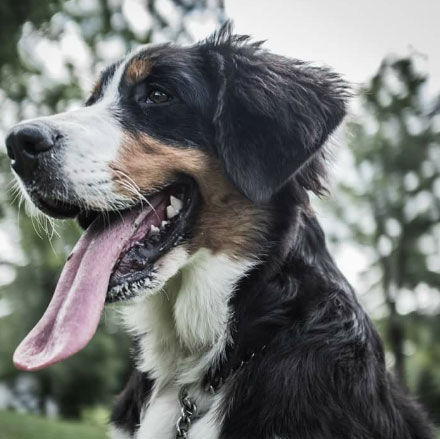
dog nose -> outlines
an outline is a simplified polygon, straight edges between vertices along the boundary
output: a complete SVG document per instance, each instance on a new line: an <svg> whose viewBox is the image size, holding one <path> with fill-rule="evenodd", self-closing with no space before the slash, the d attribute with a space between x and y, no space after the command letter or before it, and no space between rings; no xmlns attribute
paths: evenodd
<svg viewBox="0 0 440 439"><path fill-rule="evenodd" d="M44 124L40 123L20 124L12 129L6 139L6 146L8 155L11 160L11 166L19 176L25 179L30 178L38 163L39 156L43 153L48 151L54 147L56 138L56 134L51 128Z"/></svg>

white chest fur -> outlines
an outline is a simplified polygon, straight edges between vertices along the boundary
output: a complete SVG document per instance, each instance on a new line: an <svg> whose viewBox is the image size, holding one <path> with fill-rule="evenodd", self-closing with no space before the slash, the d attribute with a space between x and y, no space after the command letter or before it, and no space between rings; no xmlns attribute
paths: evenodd
<svg viewBox="0 0 440 439"><path fill-rule="evenodd" d="M175 276L169 280L163 289L148 297L143 301L127 308L124 313L124 319L131 332L139 338L140 354L138 361L138 369L149 374L155 381L155 387L149 403L144 411L136 439L174 439L176 430L175 425L180 413L178 394L179 388L183 385L190 386L191 396L198 406L201 416L190 428L189 439L217 439L219 432L219 422L214 413L221 399L221 395L209 395L199 388L208 367L223 353L228 337L228 323L230 316L228 302L238 281L252 266L251 261L239 261L223 254L213 254L204 248L188 259ZM182 262L182 256L173 259Z"/></svg>

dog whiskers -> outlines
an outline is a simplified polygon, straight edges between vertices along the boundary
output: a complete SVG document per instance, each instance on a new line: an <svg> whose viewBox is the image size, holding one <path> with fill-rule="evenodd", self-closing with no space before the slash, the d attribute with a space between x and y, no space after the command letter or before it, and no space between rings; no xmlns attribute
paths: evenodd
<svg viewBox="0 0 440 439"><path fill-rule="evenodd" d="M142 195L139 187L135 181L124 172L120 170L115 168L114 171L120 175L119 179L119 183L125 188L130 191L139 198L140 202L146 202L153 211L158 218L160 218L155 208L146 197Z"/></svg>

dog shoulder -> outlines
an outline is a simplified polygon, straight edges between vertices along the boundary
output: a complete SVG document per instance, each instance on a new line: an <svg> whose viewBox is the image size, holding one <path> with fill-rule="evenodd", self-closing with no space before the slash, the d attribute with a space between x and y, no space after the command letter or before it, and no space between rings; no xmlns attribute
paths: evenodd
<svg viewBox="0 0 440 439"><path fill-rule="evenodd" d="M243 367L226 387L221 412L223 416L222 439L236 439L244 437L275 438L327 439L331 438L346 439L397 438L401 439L431 438L428 423L418 405L404 395L396 385L395 391L386 370L381 343L372 323L350 292L342 289L326 292L303 316L303 320L278 332L276 337L267 347L265 351Z"/></svg>

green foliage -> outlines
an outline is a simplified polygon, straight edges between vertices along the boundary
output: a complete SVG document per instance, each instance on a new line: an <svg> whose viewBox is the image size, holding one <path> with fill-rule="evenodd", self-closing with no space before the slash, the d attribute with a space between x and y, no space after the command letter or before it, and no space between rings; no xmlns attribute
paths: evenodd
<svg viewBox="0 0 440 439"><path fill-rule="evenodd" d="M17 2L9 0L0 2L0 65L8 64L16 68L18 61L17 45L21 35L21 26L25 21L38 25L47 20L50 15L56 8L60 6L61 2L57 0L40 0L36 2L32 0L24 0Z"/></svg>
<svg viewBox="0 0 440 439"><path fill-rule="evenodd" d="M0 412L0 439L61 439L106 439L106 433L104 427L93 426L72 422L51 421L31 415L26 415L10 412Z"/></svg>
<svg viewBox="0 0 440 439"><path fill-rule="evenodd" d="M415 72L411 59L402 59L394 62L385 61L367 89L363 93L365 115L349 125L351 148L354 154L355 164L360 180L357 187L342 184L341 187L351 198L367 205L372 215L373 228L366 227L364 222L355 217L349 219L340 212L357 238L377 249L376 260L377 265L390 264L391 278L384 280L398 288L414 288L422 282L436 288L440 287L440 274L437 269L431 269L430 256L435 256L440 247L438 228L440 216L440 195L437 188L440 176L440 130L433 122L439 118L440 112L430 107L422 98L423 85L427 78ZM432 237L433 241L429 248L420 241L426 237ZM390 89L390 82L396 90Z"/></svg>
<svg viewBox="0 0 440 439"><path fill-rule="evenodd" d="M334 206L336 213L348 227L350 237L373 253L371 264L364 278L365 283L369 282L371 292L380 291L383 295L387 317L379 322L398 378L421 397L436 418L440 419L440 377L435 366L439 360L439 345L434 334L438 334L438 307L440 290L440 107L426 99L424 92L427 77L417 72L411 57L396 60L386 59L361 96L361 114L348 125L348 136L354 159L355 178L341 183L338 204Z"/></svg>

